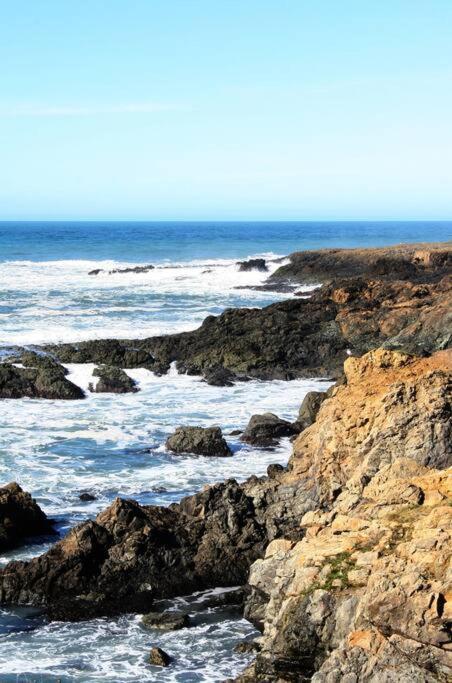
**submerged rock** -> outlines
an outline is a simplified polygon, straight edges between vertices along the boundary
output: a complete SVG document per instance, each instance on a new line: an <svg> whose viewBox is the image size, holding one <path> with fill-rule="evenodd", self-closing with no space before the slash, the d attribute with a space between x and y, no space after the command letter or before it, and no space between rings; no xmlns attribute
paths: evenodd
<svg viewBox="0 0 452 683"><path fill-rule="evenodd" d="M144 627L148 629L154 629L166 631L173 631L188 627L190 624L189 616L185 613L177 611L169 612L162 612L164 613L156 612L150 612L144 615L141 622Z"/></svg>
<svg viewBox="0 0 452 683"><path fill-rule="evenodd" d="M166 444L167 449L178 454L187 453L199 455L218 457L224 457L231 456L232 452L224 438L220 427L213 427L205 428L193 426L181 426L167 439Z"/></svg>
<svg viewBox="0 0 452 683"><path fill-rule="evenodd" d="M239 440L257 446L272 446L276 444L278 439L282 437L291 436L299 432L299 428L295 425L287 421L280 418L276 415L271 413L266 413L262 415L253 415L250 419L248 425Z"/></svg>
<svg viewBox="0 0 452 683"><path fill-rule="evenodd" d="M84 392L65 377L65 370L61 366L37 368L18 368L11 364L0 364L0 398L14 399L27 397L31 398L58 399L70 400L81 399L85 397Z"/></svg>
<svg viewBox="0 0 452 683"><path fill-rule="evenodd" d="M172 658L165 651L158 647L153 647L150 652L149 659L149 663L155 666L166 667L170 665Z"/></svg>
<svg viewBox="0 0 452 683"><path fill-rule="evenodd" d="M0 488L0 552L21 545L25 538L40 535L54 534L52 525L34 499L17 484L14 482Z"/></svg>
<svg viewBox="0 0 452 683"><path fill-rule="evenodd" d="M255 259L251 259L244 261L240 261L236 263L239 267L239 271L246 271L257 270L263 272L268 271L268 267L265 260L266 259L259 258Z"/></svg>
<svg viewBox="0 0 452 683"><path fill-rule="evenodd" d="M136 382L125 373L122 369L112 366L103 365L94 369L92 376L99 377L98 381L94 384L90 382L89 387L89 391L97 393L116 393L120 394L125 393L135 392L139 391Z"/></svg>

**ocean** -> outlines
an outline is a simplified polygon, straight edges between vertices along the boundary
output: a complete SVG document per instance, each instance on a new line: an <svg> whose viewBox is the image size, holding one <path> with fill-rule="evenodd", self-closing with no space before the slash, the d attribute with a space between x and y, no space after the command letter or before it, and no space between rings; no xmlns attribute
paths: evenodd
<svg viewBox="0 0 452 683"><path fill-rule="evenodd" d="M268 274L254 271L238 273L236 261L260 255L267 259L271 272L289 252L308 248L374 246L404 242L447 240L452 237L452 222L129 223L125 222L69 223L5 223L0 223L0 349L20 345L110 337L141 337L196 328L208 314L217 314L229 307L261 307L291 295L246 289L263 282ZM205 484L231 477L241 480L252 474L263 475L269 463L287 463L291 445L286 439L273 451L243 445L229 432L244 427L252 413L275 412L284 418L294 419L305 392L330 386L324 380L254 381L223 388L208 386L196 377L178 375L174 369L165 377L156 377L142 368L128 371L140 385L139 393L122 395L90 394L85 401L0 400L0 484L14 480L30 491L63 534L76 523L93 517L117 496L130 497L144 503L166 505L200 489ZM193 627L177 633L152 634L141 629L139 616L124 615L115 619L97 619L78 624L48 623L33 610L0 610L0 682L57 682L96 683L102 681L221 681L238 673L249 660L233 652L233 645L245 637L257 635L252 626L232 611L203 607L198 596L178 600L196 614ZM221 425L235 456L224 459L171 456L164 449L166 436L180 424ZM151 645L160 645L176 659L173 667L160 673L146 662ZM48 539L1 555L0 562L35 556L48 548ZM70 379L86 389L92 375L93 365L70 365ZM145 273L108 273L112 270L147 264L156 266ZM85 504L78 499L83 490L95 494L96 500Z"/></svg>

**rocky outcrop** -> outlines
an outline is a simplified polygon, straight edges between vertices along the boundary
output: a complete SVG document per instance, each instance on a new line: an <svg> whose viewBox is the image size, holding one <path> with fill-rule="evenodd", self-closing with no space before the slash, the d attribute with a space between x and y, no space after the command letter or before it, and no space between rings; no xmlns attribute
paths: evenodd
<svg viewBox="0 0 452 683"><path fill-rule="evenodd" d="M31 495L23 490L17 483L14 482L0 488L0 551L4 551L21 545L26 538L41 535L46 535L54 533L51 523Z"/></svg>
<svg viewBox="0 0 452 683"><path fill-rule="evenodd" d="M112 366L101 366L94 369L93 376L99 378L96 383L89 383L89 391L97 393L116 393L120 394L125 393L135 392L139 391L136 382L125 373L122 369Z"/></svg>
<svg viewBox="0 0 452 683"><path fill-rule="evenodd" d="M223 436L220 427L214 427L204 428L196 426L182 426L177 428L174 434L170 435L166 442L167 449L177 454L185 454L183 453L215 457L227 457L232 455L232 452Z"/></svg>
<svg viewBox="0 0 452 683"><path fill-rule="evenodd" d="M295 424L283 419L272 413L267 413L260 415L253 415L250 419L246 428L240 438L241 441L257 446L274 446L280 438L294 435L299 432L299 428Z"/></svg>
<svg viewBox="0 0 452 683"><path fill-rule="evenodd" d="M395 280L413 280L422 281L437 280L449 273L452 266L452 243L420 244L405 244L378 248L336 249L325 249L291 253L290 262L277 269L269 278L269 282L290 281L305 284L319 284L328 282L335 278L365 277L374 279Z"/></svg>
<svg viewBox="0 0 452 683"><path fill-rule="evenodd" d="M447 681L452 672L450 623L451 619L450 549L452 538L451 351L440 351L425 359L381 348L345 362L345 381L329 391L314 420L296 439L288 470L276 466L269 477L252 477L241 485L233 480L210 487L165 509L118 499L94 521L83 523L41 557L25 562L12 562L0 571L0 601L45 606L51 618L73 619L122 611L144 611L154 600L212 587L241 585L249 576L245 615L264 630L255 661L239 681L339 683L343 681L372 682Z"/></svg>
<svg viewBox="0 0 452 683"><path fill-rule="evenodd" d="M244 272L253 270L257 270L263 272L268 271L268 267L264 258L257 258L255 259L251 259L244 261L240 261L236 264L239 266L239 271Z"/></svg>
<svg viewBox="0 0 452 683"><path fill-rule="evenodd" d="M84 398L84 392L65 377L65 370L57 364L47 367L23 368L4 362L0 367L0 398L13 399L26 397L34 398L74 400Z"/></svg>
<svg viewBox="0 0 452 683"><path fill-rule="evenodd" d="M264 560L256 560L250 571L251 594L247 602L246 616L265 628L259 655L240 681L314 681L324 683L347 681L445 681L452 672L450 657L450 568L452 468L451 425L451 351L421 359L379 349L359 359L351 358L345 364L346 383L334 389L331 396L323 402L314 424L297 437L288 472L282 476L281 483L304 482L300 490L312 507L299 517L301 540L281 537L268 544Z"/></svg>
<svg viewBox="0 0 452 683"><path fill-rule="evenodd" d="M340 377L343 364L349 353L359 355L381 346L424 355L452 345L451 279L446 277L433 284L416 284L406 281L385 281L356 278L327 284L308 298L294 298L259 309L229 309L217 317L208 316L198 330L135 341L101 340L47 347L62 362L95 362L121 367L145 367L158 373L166 372L174 361L180 372L203 375L212 368L222 367L241 378L292 379L299 377Z"/></svg>

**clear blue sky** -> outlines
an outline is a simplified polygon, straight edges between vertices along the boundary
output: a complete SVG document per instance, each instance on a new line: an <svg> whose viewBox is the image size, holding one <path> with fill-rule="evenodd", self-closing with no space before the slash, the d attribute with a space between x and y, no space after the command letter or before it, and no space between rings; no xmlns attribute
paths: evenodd
<svg viewBox="0 0 452 683"><path fill-rule="evenodd" d="M56 0L5 0L0 5L0 219L197 219L452 218L452 0Z"/></svg>

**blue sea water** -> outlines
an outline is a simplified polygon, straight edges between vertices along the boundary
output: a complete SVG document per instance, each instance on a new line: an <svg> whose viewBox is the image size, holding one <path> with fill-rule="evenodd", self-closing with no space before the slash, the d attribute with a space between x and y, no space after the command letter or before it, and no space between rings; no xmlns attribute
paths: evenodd
<svg viewBox="0 0 452 683"><path fill-rule="evenodd" d="M403 242L440 241L452 238L452 221L337 221L291 222L0 222L0 260L18 260L49 261L63 259L124 260L131 262L161 262L166 260L189 261L196 259L229 258L242 258L254 253L267 252L287 254L295 250L337 247L378 246Z"/></svg>
<svg viewBox="0 0 452 683"><path fill-rule="evenodd" d="M270 272L279 266L278 259L295 250L335 246L375 246L402 242L447 240L452 237L452 222L376 223L366 222L316 223L0 223L0 346L111 337L138 337L195 328L209 314L218 314L228 306L263 306L289 295L251 290L266 279L267 273L238 273L236 260L259 255L267 257ZM94 367L90 364L68 366L71 379L88 392L85 401L0 400L0 483L16 480L37 499L62 534L77 523L93 517L118 495L165 506L209 483L231 477L241 480L252 474L264 474L268 463L288 461L291 445L285 440L273 452L241 444L230 432L243 427L253 413L270 411L292 420L307 390L327 388L327 381L249 382L227 388L210 387L196 378L172 373L157 378L144 369L126 370L139 384L140 392L128 395L91 394L87 391ZM232 676L245 666L247 659L233 653L232 646L242 638L256 635L251 625L235 614L203 608L196 597L182 603L195 617L195 626L175 634L150 634L141 628L139 616L125 615L117 619L98 619L79 624L49 623L27 609L0 611L0 682L57 682L98 683L102 681L219 681ZM164 450L165 438L179 424L221 425L234 452L234 458L174 457ZM148 649L156 643L175 656L174 666L162 673L147 664ZM0 556L0 562L37 555L48 547L48 538ZM157 267L145 273L108 273L114 269L150 263ZM77 496L87 490L97 497L92 503L82 503ZM103 270L97 275L88 274L95 269Z"/></svg>

